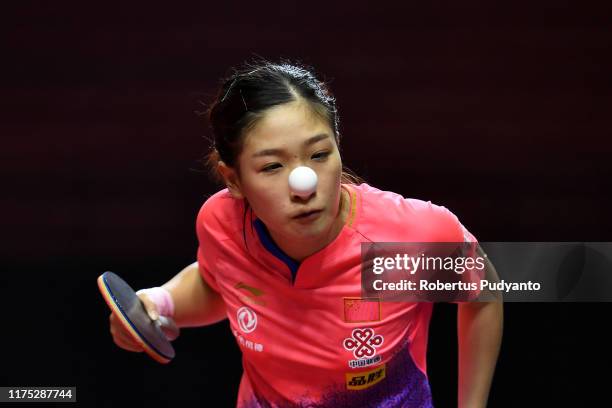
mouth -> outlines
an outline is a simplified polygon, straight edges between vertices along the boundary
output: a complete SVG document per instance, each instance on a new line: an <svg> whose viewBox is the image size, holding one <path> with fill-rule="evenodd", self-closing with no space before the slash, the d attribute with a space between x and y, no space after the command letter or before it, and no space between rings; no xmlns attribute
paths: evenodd
<svg viewBox="0 0 612 408"><path fill-rule="evenodd" d="M320 213L323 210L309 210L311 211L306 211L299 214L293 217L295 219L300 219L307 218L316 214Z"/></svg>

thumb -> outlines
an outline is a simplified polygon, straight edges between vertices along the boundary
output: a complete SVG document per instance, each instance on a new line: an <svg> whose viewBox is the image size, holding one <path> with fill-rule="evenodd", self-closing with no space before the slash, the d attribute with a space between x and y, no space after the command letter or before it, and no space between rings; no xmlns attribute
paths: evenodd
<svg viewBox="0 0 612 408"><path fill-rule="evenodd" d="M139 298L142 302L145 309L150 318L155 321L159 318L159 314L155 303L144 293L137 293L137 294Z"/></svg>

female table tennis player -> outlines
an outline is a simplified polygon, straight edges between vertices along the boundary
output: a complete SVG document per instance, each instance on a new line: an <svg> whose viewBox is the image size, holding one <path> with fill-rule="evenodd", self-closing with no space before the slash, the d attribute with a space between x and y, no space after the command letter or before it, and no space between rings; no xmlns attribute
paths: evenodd
<svg viewBox="0 0 612 408"><path fill-rule="evenodd" d="M243 371L237 407L432 407L432 398L426 370L427 330L433 307L432 303L382 302L361 299L361 242L461 242L474 238L446 208L377 189L344 172L339 149L338 112L328 87L301 65L284 62L277 64L260 60L236 69L224 82L208 112L215 140L207 161L227 187L207 199L197 216L198 259L162 286L138 291L150 315L172 317L180 328L206 325L227 318L243 357ZM502 322L502 303L468 302L458 304L459 373L458 398L460 407L485 407L501 340ZM140 348L111 316L111 329L115 343L124 349L141 352ZM289 182L291 172L298 179Z"/></svg>

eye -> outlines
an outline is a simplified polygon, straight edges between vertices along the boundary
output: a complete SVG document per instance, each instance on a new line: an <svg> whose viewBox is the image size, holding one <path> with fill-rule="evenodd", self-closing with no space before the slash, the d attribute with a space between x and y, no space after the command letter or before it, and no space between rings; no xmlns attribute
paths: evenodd
<svg viewBox="0 0 612 408"><path fill-rule="evenodd" d="M328 157L331 153L330 151L323 151L321 152L315 153L312 157L313 159L318 160L323 160Z"/></svg>
<svg viewBox="0 0 612 408"><path fill-rule="evenodd" d="M271 164L266 166L260 171L268 173L272 172L278 168L282 167L280 163L273 163Z"/></svg>

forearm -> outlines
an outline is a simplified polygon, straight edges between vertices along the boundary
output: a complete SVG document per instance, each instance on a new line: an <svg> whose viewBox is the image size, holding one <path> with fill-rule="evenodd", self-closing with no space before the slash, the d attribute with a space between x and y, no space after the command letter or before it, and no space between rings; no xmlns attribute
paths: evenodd
<svg viewBox="0 0 612 408"><path fill-rule="evenodd" d="M191 327L207 325L220 321L226 317L226 312L225 305L220 295L209 286L200 275L197 261L185 268L169 281L162 286L171 293L174 304L174 320L178 327Z"/></svg>
<svg viewBox="0 0 612 408"><path fill-rule="evenodd" d="M458 305L458 340L459 345L458 408L485 408L501 343L503 327L503 302L472 302Z"/></svg>

